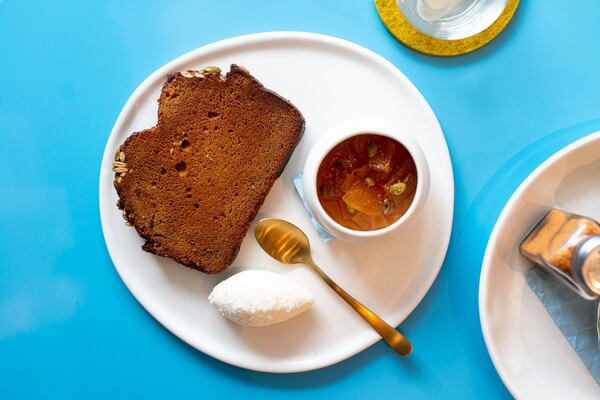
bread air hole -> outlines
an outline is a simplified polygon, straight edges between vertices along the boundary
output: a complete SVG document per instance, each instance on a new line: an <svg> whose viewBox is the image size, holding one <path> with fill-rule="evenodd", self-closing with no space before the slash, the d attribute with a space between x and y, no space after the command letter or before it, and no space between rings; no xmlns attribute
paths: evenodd
<svg viewBox="0 0 600 400"><path fill-rule="evenodd" d="M188 150L191 144L188 139L183 139L180 145L183 150Z"/></svg>
<svg viewBox="0 0 600 400"><path fill-rule="evenodd" d="M188 175L186 163L183 161L179 161L175 166L175 168L178 172L180 177L183 177Z"/></svg>

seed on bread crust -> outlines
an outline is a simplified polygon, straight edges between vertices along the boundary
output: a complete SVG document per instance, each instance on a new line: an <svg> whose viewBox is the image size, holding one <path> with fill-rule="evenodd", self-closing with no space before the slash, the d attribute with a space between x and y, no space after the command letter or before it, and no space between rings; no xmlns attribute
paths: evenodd
<svg viewBox="0 0 600 400"><path fill-rule="evenodd" d="M222 70L218 67L214 66L209 66L202 68L203 73L204 72L215 73L220 73L221 71Z"/></svg>

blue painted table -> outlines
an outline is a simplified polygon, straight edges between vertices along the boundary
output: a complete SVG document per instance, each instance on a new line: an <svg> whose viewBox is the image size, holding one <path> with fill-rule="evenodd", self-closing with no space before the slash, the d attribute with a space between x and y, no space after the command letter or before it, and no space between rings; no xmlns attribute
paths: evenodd
<svg viewBox="0 0 600 400"><path fill-rule="evenodd" d="M2 141L0 200L0 398L207 398L214 396L269 399L290 398L364 398L386 396L397 398L509 398L491 363L480 332L477 301L480 266L487 239L496 219L512 191L542 160L569 142L600 128L600 104L599 1L583 0L577 2L524 0L508 28L493 43L471 55L444 60L414 53L396 42L381 24L371 0L216 2L182 1L62 1L0 0L0 136ZM364 45L390 60L414 82L432 106L444 130L453 160L456 189L455 225L448 255L440 275L424 300L402 326L419 350L408 359L401 359L380 343L344 362L322 370L294 375L274 375L251 372L220 363L188 347L154 321L128 292L112 266L103 241L98 210L98 177L102 152L113 123L129 95L148 74L176 56L216 40L248 33L277 30L311 31L337 36Z"/></svg>

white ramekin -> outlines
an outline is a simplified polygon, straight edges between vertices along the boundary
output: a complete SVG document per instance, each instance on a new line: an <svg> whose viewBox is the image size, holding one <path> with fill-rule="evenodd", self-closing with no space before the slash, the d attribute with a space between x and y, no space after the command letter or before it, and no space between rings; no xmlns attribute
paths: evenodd
<svg viewBox="0 0 600 400"><path fill-rule="evenodd" d="M310 151L305 163L303 177L303 187L306 201L311 211L319 223L334 236L345 241L366 243L380 241L389 239L416 220L426 201L429 188L429 168L424 154L421 148L409 134L383 120L362 118L348 121L336 126L329 131L320 139L315 144ZM410 153L415 163L417 172L417 184L415 196L409 209L400 219L385 228L369 231L360 231L347 228L333 220L323 208L318 198L317 189L317 172L322 161L332 148L344 140L360 134L374 134L389 137L401 143Z"/></svg>

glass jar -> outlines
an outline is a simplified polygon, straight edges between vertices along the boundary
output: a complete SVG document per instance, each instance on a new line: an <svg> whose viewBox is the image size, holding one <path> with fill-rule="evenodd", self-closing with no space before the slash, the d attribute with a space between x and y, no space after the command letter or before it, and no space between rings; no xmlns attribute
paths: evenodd
<svg viewBox="0 0 600 400"><path fill-rule="evenodd" d="M520 251L525 257L538 264L545 267L583 297L587 299L594 299L600 297L600 224L592 219L553 208L543 217L526 237L520 245Z"/></svg>

